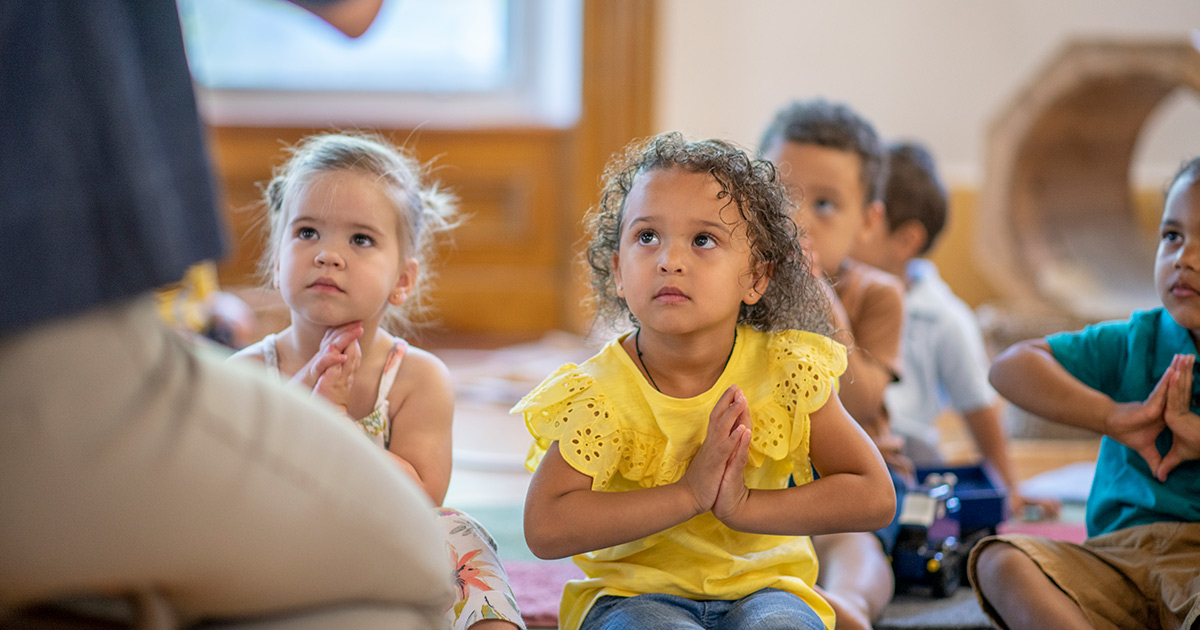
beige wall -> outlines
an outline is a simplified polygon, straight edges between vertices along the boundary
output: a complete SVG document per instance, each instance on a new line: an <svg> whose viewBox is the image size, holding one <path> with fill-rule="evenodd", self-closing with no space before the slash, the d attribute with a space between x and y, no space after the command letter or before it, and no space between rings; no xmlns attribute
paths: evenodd
<svg viewBox="0 0 1200 630"><path fill-rule="evenodd" d="M944 279L964 301L973 307L994 300L998 297L987 281L970 252L976 221L978 197L976 190L957 188L951 190L950 215L947 225L929 256L937 265Z"/></svg>
<svg viewBox="0 0 1200 630"><path fill-rule="evenodd" d="M727 137L755 149L761 131L777 106L790 99L817 96L848 102L871 120L885 137L920 139L930 147L953 194L951 223L932 256L951 285L972 306L998 297L981 274L971 248L979 189L983 180L988 128L1037 72L1072 38L1121 38L1186 41L1200 24L1200 3L1195 0L1007 0L993 3L929 0L830 2L808 0L661 0L655 130L679 130L696 137ZM1157 223L1157 190L1182 159L1200 153L1200 96L1182 92L1165 101L1145 127L1130 172L1140 191L1135 196L1148 230Z"/></svg>

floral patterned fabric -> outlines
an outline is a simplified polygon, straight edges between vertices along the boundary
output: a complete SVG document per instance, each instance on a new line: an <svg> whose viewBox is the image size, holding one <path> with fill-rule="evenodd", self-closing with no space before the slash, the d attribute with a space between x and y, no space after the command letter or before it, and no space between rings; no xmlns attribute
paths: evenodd
<svg viewBox="0 0 1200 630"><path fill-rule="evenodd" d="M507 620L523 630L525 626L503 567L498 557L496 544L488 532L469 515L451 508L436 508L435 519L444 532L444 538L457 592L456 601L446 614L446 620L454 630L465 629L479 621L489 619Z"/></svg>

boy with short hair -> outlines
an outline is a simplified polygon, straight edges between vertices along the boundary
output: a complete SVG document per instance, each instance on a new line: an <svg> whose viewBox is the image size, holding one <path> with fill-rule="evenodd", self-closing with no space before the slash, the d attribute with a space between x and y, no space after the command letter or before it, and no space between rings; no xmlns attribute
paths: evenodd
<svg viewBox="0 0 1200 630"><path fill-rule="evenodd" d="M991 383L1008 400L1044 418L1104 434L1087 508L1088 539L1079 545L1032 536L1008 535L983 539L972 553L968 570L983 608L1000 628L1196 628L1200 623L1200 435L1200 399L1193 386L1197 341L1200 337L1200 158L1193 158L1172 179L1166 196L1155 263L1155 284L1163 306L1133 313L1128 320L1107 322L1013 345L996 358L990 373Z"/></svg>
<svg viewBox="0 0 1200 630"><path fill-rule="evenodd" d="M933 466L942 465L936 421L947 405L963 417L983 458L997 471L1008 488L1012 510L1020 516L1027 505L1037 508L1045 516L1056 515L1060 504L1052 500L1028 501L1019 495L1007 452L1007 440L1001 419L999 398L986 379L989 363L980 329L970 308L942 281L934 264L925 258L943 229L948 215L948 200L931 155L925 147L914 142L901 142L888 146L888 178L884 196L886 221L874 223L850 253L855 259L894 275L905 283L905 320L902 344L903 380L889 386L884 394L893 429L905 439L905 454L918 465Z"/></svg>
<svg viewBox="0 0 1200 630"><path fill-rule="evenodd" d="M883 219L882 191L886 176L885 152L875 128L848 106L819 99L789 103L780 109L765 132L759 153L777 166L781 181L789 188L797 205L796 220L805 232L814 264L830 281L836 294L831 296L836 329L849 335L848 369L841 378L839 396L848 411L872 437L888 463L899 489L903 484L894 471L911 472L911 466L902 455L902 439L891 433L884 401L884 388L898 378L903 314L903 286L895 277L849 259L849 253L864 232ZM888 556L897 530L894 524L876 533L849 533L812 537L821 562L818 583L837 614L837 628L869 628L892 596L894 584Z"/></svg>

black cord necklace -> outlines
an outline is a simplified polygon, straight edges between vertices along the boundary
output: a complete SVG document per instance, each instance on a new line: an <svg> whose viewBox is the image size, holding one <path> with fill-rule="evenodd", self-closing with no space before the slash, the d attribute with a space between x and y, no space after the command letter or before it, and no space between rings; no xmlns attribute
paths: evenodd
<svg viewBox="0 0 1200 630"><path fill-rule="evenodd" d="M640 348L640 326L635 333L635 350L640 364L648 380L656 391L662 392L655 382L644 361L643 354ZM722 372L727 367L736 346L737 332L735 328L734 340L729 353L722 367Z"/></svg>

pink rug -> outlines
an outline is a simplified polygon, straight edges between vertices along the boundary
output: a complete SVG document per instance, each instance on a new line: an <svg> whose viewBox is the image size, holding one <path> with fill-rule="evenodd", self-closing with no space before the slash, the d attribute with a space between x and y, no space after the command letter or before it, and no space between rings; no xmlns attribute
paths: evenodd
<svg viewBox="0 0 1200 630"><path fill-rule="evenodd" d="M558 610L564 584L569 580L583 578L583 573L569 559L552 561L504 561L503 564L526 625L532 628L556 628L558 624Z"/></svg>
<svg viewBox="0 0 1200 630"><path fill-rule="evenodd" d="M1054 521L1029 521L1009 520L1000 524L997 529L999 534L1024 534L1044 537L1048 539L1079 543L1087 538L1085 523Z"/></svg>

